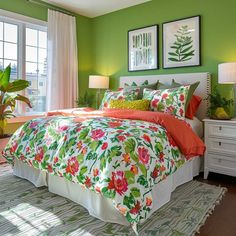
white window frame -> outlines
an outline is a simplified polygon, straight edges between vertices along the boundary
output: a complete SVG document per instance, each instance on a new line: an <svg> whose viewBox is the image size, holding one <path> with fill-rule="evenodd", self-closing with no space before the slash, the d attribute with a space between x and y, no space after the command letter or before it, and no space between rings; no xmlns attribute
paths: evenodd
<svg viewBox="0 0 236 236"><path fill-rule="evenodd" d="M47 32L47 22L33 18L7 11L0 9L0 20L5 22L6 23L14 24L18 26L18 38L17 59L17 63L18 68L17 75L18 78L26 79L26 28L29 28L43 31ZM39 112L26 113L26 108L25 104L20 104L19 107L21 112L20 116L30 115L35 114L41 114L43 113ZM21 91L22 95L24 95L26 91Z"/></svg>

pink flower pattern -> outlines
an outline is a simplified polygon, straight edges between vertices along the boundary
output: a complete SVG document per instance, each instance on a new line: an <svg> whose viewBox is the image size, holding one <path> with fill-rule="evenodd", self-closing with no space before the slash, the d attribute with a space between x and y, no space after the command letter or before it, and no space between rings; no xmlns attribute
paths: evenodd
<svg viewBox="0 0 236 236"><path fill-rule="evenodd" d="M143 96L144 99L147 99L151 101L150 104L150 109L153 111L165 112L169 114L173 115L180 119L185 119L185 108L186 100L188 92L190 86L180 86L180 87L162 90L156 90L144 89Z"/></svg>

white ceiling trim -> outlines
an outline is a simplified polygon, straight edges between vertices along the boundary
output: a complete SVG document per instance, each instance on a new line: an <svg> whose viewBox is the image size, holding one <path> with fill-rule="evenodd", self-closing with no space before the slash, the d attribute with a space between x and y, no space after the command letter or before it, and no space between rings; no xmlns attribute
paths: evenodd
<svg viewBox="0 0 236 236"><path fill-rule="evenodd" d="M152 0L43 0L43 1L48 3L68 10L77 13L81 15L86 16L91 18L99 16L112 12L126 8L136 5L138 5Z"/></svg>

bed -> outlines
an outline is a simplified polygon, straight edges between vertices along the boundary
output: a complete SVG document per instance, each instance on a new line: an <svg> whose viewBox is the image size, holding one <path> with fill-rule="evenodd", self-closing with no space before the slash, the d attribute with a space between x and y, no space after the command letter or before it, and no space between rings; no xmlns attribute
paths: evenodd
<svg viewBox="0 0 236 236"><path fill-rule="evenodd" d="M121 213L125 210L127 211L120 202L114 208L114 199L107 197L103 194L99 194L95 191L91 191L87 186L76 183L73 179L68 180L68 179L59 176L62 174L49 174L49 171L43 171L26 164L23 160L15 158L14 163L14 175L31 181L36 187L47 186L49 191L70 199L85 207L91 215L104 221L126 225L132 224L134 230L137 230L137 222L132 219L127 221L127 215ZM146 197L146 207L152 205L148 210L144 211L145 215L141 215L138 223L141 223L149 217L158 209L170 200L171 194L175 188L182 184L192 180L194 176L199 175L200 165L200 158L191 158L174 171L172 174L166 176L152 186L147 196L151 196L151 198ZM201 81L195 93L203 98L207 96L210 85L210 77L209 73L192 73L190 74L182 74L143 76L136 76L120 77L120 87L123 87L126 83L131 84L134 82L139 85L140 84L147 80L151 83L158 80L166 84L170 83L174 78L176 82L187 83L191 83L197 81ZM195 131L202 139L202 126L198 124L200 119L201 120L205 117L208 104L204 99L197 114L197 118L190 125L196 129ZM138 198L140 195L139 189L136 188L132 188L132 194ZM137 201L132 209L132 214L135 215L135 210L139 210L140 206L137 206ZM9 160L9 147L4 155ZM124 196L124 192L120 192L119 197ZM22 134L18 131L19 136ZM34 125L38 125L36 121ZM127 190L123 188L123 191Z"/></svg>

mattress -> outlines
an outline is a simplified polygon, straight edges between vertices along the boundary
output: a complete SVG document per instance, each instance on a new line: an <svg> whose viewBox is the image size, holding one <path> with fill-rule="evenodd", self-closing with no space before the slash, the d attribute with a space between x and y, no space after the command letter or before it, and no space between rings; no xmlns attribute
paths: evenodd
<svg viewBox="0 0 236 236"><path fill-rule="evenodd" d="M33 183L36 187L47 186L49 191L67 198L81 205L87 209L91 215L103 221L108 222L117 223L123 225L129 225L125 217L118 212L113 205L112 200L108 199L85 188L78 184L76 184L65 179L54 175L49 175L45 172L36 169L25 164L19 160L15 159L14 172L13 170L14 175L28 180ZM152 191L153 201L153 207L151 211L151 214L157 210L166 203L170 201L171 195L175 188L193 179L193 177L199 174L200 166L200 159L201 158L197 157L187 162L174 173L153 187Z"/></svg>
<svg viewBox="0 0 236 236"><path fill-rule="evenodd" d="M195 116L192 120L187 118L185 120L191 127L196 134L201 138L203 138L203 123L196 117Z"/></svg>

